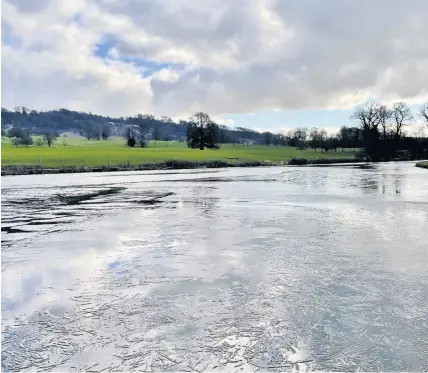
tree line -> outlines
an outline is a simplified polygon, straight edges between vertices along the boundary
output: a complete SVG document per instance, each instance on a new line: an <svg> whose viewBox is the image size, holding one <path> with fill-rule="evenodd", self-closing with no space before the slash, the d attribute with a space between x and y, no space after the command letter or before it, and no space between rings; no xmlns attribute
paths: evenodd
<svg viewBox="0 0 428 373"><path fill-rule="evenodd" d="M16 145L33 145L30 133L42 135L50 147L61 130L72 130L92 140L108 139L112 135L120 135L125 137L127 145L145 147L149 140L181 140L187 142L188 147L202 150L206 148L217 149L223 143L260 144L271 146L292 146L301 150L309 148L323 152L346 148L363 149L362 157L372 160L388 160L400 157L415 159L428 157L428 138L408 136L406 129L413 125L416 119L405 102L396 102L390 107L373 101L355 110L351 118L352 126L342 126L337 134L329 134L325 129L300 127L285 133L260 132L244 127L230 128L224 125L218 125L205 113L197 112L186 121L174 122L168 117L157 118L148 114L140 114L130 117L113 118L63 109L39 112L22 107L18 107L13 111L2 108L2 135L8 135ZM418 116L428 128L428 102L420 107ZM8 133L4 130L9 127Z"/></svg>
<svg viewBox="0 0 428 373"><path fill-rule="evenodd" d="M404 132L414 123L415 119L409 107L403 102L394 103L391 108L376 102L371 102L360 108L357 108L350 118L354 126L342 126L338 133L329 135L325 129L313 128L299 128L289 131L286 135L267 132L261 133L261 143L270 146L292 146L302 150L306 148L319 149L323 152L335 151L339 148L363 149L360 156L372 161L397 159L395 158L418 159L428 156L428 138L414 137L408 135ZM218 143L222 143L222 138L227 137L223 134L224 127L216 125L207 114L199 112L189 119L187 129L187 143L190 148L198 148L202 150L206 148L218 148ZM428 128L428 103L420 107L418 115ZM251 134L255 131L247 131Z"/></svg>
<svg viewBox="0 0 428 373"><path fill-rule="evenodd" d="M414 124L415 118L408 106L403 102L397 102L390 107L376 102L371 102L361 108L356 109L350 119L354 121L358 126L365 153L368 158L375 161L384 160L390 160L399 157L404 157L408 159L420 159L428 156L428 138L414 137L406 135L405 130ZM424 122L428 130L428 103L421 106L418 113L419 118Z"/></svg>
<svg viewBox="0 0 428 373"><path fill-rule="evenodd" d="M2 137L6 136L10 138L13 145L17 146L19 145L23 145L27 147L34 144L38 146L42 146L44 141L45 141L50 148L52 144L56 139L59 135L50 130L45 132L42 138L37 139L35 143L29 131L24 129L20 127L12 127L6 132L3 128L1 133Z"/></svg>
<svg viewBox="0 0 428 373"><path fill-rule="evenodd" d="M363 155L372 160L388 160L396 157L402 152L406 152L407 156L412 159L427 156L427 138L411 136L405 132L414 124L416 119L407 105L403 102L394 103L391 107L372 101L362 107L356 109L350 118L352 125L343 125L336 134L329 134L325 129L313 128L299 128L289 131L286 136L287 144L302 150L306 148L318 149L322 151L337 150L337 148L359 148L365 150ZM428 103L420 107L417 115L425 125L428 131ZM268 140L265 145L270 145Z"/></svg>
<svg viewBox="0 0 428 373"><path fill-rule="evenodd" d="M71 132L85 137L89 140L104 140L114 136L125 136L126 139L130 138L130 145L135 141L135 145L146 144L148 139L170 141L168 140L186 141L188 133L188 126L193 120L181 120L177 123L167 116L157 117L150 114L137 114L133 116L115 118L65 109L59 109L43 111L36 111L23 106L16 106L13 111L2 107L1 119L2 135L6 135L6 131L12 127L20 128L26 132L37 135L55 134L54 138L64 132ZM245 145L256 144L286 146L288 145L287 137L283 134L268 132L261 132L245 127L230 128L224 125L217 125L218 128L216 142L220 144L225 143L243 144ZM29 140L21 141L24 146Z"/></svg>
<svg viewBox="0 0 428 373"><path fill-rule="evenodd" d="M138 114L126 117L111 117L64 109L59 109L43 111L36 111L23 106L17 106L12 110L1 108L1 120L2 134L12 127L20 128L29 133L37 135L44 135L49 132L56 134L70 132L83 136L90 140L100 140L107 139L112 136L127 136L129 132L128 128L134 129L135 133L131 132L131 137L135 137L137 145L141 136L136 132L141 132L139 127L142 127L145 139L186 141L189 120L181 120L177 122L166 116L156 117L150 114ZM242 127L232 128L219 124L219 143L264 144L266 136L270 137L273 143L286 143L282 140L278 141L284 136L271 134L267 135L251 129Z"/></svg>

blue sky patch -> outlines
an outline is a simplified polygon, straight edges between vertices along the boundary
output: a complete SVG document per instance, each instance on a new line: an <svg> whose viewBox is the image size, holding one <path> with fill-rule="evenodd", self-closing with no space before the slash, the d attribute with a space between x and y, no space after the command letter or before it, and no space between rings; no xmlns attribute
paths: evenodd
<svg viewBox="0 0 428 373"><path fill-rule="evenodd" d="M8 24L2 20L1 25L1 35L2 45L8 45L14 47L19 47L23 44L20 38L14 34L9 24Z"/></svg>
<svg viewBox="0 0 428 373"><path fill-rule="evenodd" d="M338 128L344 125L349 126L353 124L350 118L353 114L356 108L364 105L367 101L363 104L359 105L352 109L337 110L317 109L288 110L270 111L262 111L254 113L242 114L231 114L223 115L222 118L226 119L230 119L234 121L234 126L245 127L262 130L279 131L285 128L307 127L308 128L316 127L323 128ZM416 118L419 109L419 105L408 105Z"/></svg>
<svg viewBox="0 0 428 373"><path fill-rule="evenodd" d="M141 68L143 72L142 75L144 77L150 76L156 72L163 69L171 67L178 70L183 68L185 66L182 64L178 64L163 62L159 62L148 59L136 57L122 56L115 58L111 53L112 49L117 46L117 42L112 38L105 36L100 42L95 45L94 50L94 55L101 59L116 59L126 63L128 63Z"/></svg>

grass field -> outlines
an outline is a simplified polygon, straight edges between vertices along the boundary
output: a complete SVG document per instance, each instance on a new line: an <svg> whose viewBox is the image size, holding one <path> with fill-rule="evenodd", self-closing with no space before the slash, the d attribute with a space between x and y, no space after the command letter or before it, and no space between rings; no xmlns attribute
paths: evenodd
<svg viewBox="0 0 428 373"><path fill-rule="evenodd" d="M416 163L416 165L417 167L424 168L428 169L428 161L423 161Z"/></svg>
<svg viewBox="0 0 428 373"><path fill-rule="evenodd" d="M287 161L294 157L301 157L309 159L318 158L354 158L353 149L334 152L325 152L310 150L300 151L293 147L284 147L253 145L243 145L223 144L219 150L206 150L189 149L184 142L164 142L158 141L149 143L147 148L127 148L124 138L113 138L106 140L88 140L84 137L74 136L64 138L58 138L50 149L47 145L26 147L22 146L15 147L7 137L2 139L1 158L2 166L11 165L42 165L46 167L81 166L96 166L126 164L140 164L161 162L174 159L192 161L224 160L232 163L246 161L269 161L277 163L283 161Z"/></svg>

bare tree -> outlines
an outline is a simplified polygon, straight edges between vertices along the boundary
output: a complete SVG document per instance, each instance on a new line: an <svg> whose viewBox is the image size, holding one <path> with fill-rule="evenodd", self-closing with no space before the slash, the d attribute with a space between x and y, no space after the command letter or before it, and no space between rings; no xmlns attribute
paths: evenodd
<svg viewBox="0 0 428 373"><path fill-rule="evenodd" d="M328 136L328 134L326 130L325 129L321 129L319 132L319 142L321 146L321 150L325 149L325 144L327 140Z"/></svg>
<svg viewBox="0 0 428 373"><path fill-rule="evenodd" d="M56 140L56 136L53 131L47 131L44 135L44 137L47 142L49 147L51 147L52 143Z"/></svg>
<svg viewBox="0 0 428 373"><path fill-rule="evenodd" d="M341 146L342 150L343 151L345 147L350 147L352 142L352 128L344 126L342 126L339 131L337 135L337 137L339 140L339 145Z"/></svg>
<svg viewBox="0 0 428 373"><path fill-rule="evenodd" d="M111 125L107 123L108 124L104 124L101 129L101 137L105 140L106 140L111 136L112 130Z"/></svg>
<svg viewBox="0 0 428 373"><path fill-rule="evenodd" d="M314 126L311 130L310 128L309 137L309 143L312 149L313 149L316 151L317 148L321 147L319 140L319 129L315 127Z"/></svg>
<svg viewBox="0 0 428 373"><path fill-rule="evenodd" d="M310 130L309 135L309 143L312 148L316 150L316 148L320 148L322 152L324 149L325 151L325 145L328 138L327 130L323 129L319 129L314 127Z"/></svg>
<svg viewBox="0 0 428 373"><path fill-rule="evenodd" d="M125 130L125 132L124 136L126 140L127 145L130 147L134 147L136 143L136 135L135 131L132 127L128 126Z"/></svg>
<svg viewBox="0 0 428 373"><path fill-rule="evenodd" d="M304 127L305 128L297 128L294 132L294 136L296 140L296 145L301 151L305 148L308 136L308 129Z"/></svg>
<svg viewBox="0 0 428 373"><path fill-rule="evenodd" d="M92 137L96 139L96 140L100 140L102 135L102 131L100 123L94 122L92 124Z"/></svg>
<svg viewBox="0 0 428 373"><path fill-rule="evenodd" d="M416 131L415 132L415 136L419 138L425 138L426 136L426 126L424 125L420 125Z"/></svg>
<svg viewBox="0 0 428 373"><path fill-rule="evenodd" d="M426 104L423 104L419 111L420 115L425 121L427 126L428 126L428 103L424 103Z"/></svg>
<svg viewBox="0 0 428 373"><path fill-rule="evenodd" d="M389 121L392 115L392 111L388 107L384 105L380 105L378 108L378 120L382 131L381 133L381 137L386 140L389 131L390 129L390 121Z"/></svg>
<svg viewBox="0 0 428 373"><path fill-rule="evenodd" d="M141 121L139 125L139 140L140 146L141 148L145 148L147 145L147 141L150 129L147 123L143 121Z"/></svg>
<svg viewBox="0 0 428 373"><path fill-rule="evenodd" d="M162 116L161 119L163 122L168 123L172 123L173 121L170 117L166 116Z"/></svg>
<svg viewBox="0 0 428 373"><path fill-rule="evenodd" d="M398 102L393 105L392 114L392 122L394 134L394 137L399 138L402 136L403 127L411 125L414 119L411 111L405 102Z"/></svg>
<svg viewBox="0 0 428 373"><path fill-rule="evenodd" d="M387 107L376 102L371 102L362 108L358 108L355 112L351 117L352 120L356 121L359 125L363 133L363 136L367 139L371 139L375 136L379 136L380 133L382 133L385 139L387 131L388 121L391 116L391 111Z"/></svg>

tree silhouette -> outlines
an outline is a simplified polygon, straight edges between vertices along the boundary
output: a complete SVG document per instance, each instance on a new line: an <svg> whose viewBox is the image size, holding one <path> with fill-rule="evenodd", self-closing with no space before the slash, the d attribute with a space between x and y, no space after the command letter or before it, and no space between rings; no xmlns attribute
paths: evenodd
<svg viewBox="0 0 428 373"><path fill-rule="evenodd" d="M189 122L187 128L187 143L188 147L193 148L198 148L203 151L205 147L210 149L214 149L218 148L217 142L219 141L219 129L218 125L214 123L211 119L208 114L199 112L190 117Z"/></svg>

